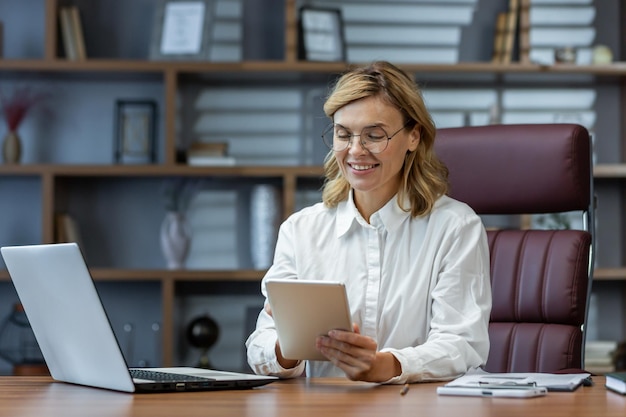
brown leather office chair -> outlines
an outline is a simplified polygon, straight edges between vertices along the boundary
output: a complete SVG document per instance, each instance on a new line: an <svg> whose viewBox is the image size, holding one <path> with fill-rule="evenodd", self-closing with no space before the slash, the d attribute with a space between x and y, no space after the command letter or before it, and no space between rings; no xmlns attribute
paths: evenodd
<svg viewBox="0 0 626 417"><path fill-rule="evenodd" d="M439 129L435 147L437 153L450 170L451 196L468 204L479 214L537 214L582 211L586 230L488 230L491 265L493 304L489 329L491 348L485 370L492 372L553 372L582 368L584 363L584 325L590 293L593 265L593 186L590 155L591 142L588 131L584 127L573 124L537 124L533 125L497 125Z"/></svg>

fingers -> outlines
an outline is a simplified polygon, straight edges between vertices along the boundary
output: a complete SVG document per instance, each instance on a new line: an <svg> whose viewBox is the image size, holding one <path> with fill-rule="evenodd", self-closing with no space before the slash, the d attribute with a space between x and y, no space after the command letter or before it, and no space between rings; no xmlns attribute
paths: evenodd
<svg viewBox="0 0 626 417"><path fill-rule="evenodd" d="M347 343L347 344L356 346L375 351L377 347L377 343L370 337L359 334L359 330L358 325L354 324L355 332L350 332L339 330L332 330L328 333L328 337L334 340Z"/></svg>
<svg viewBox="0 0 626 417"><path fill-rule="evenodd" d="M328 336L320 336L316 341L317 348L336 366L343 370L350 379L355 380L367 380L369 375L375 364L377 348L377 343L371 338L355 333L336 330L329 332Z"/></svg>
<svg viewBox="0 0 626 417"><path fill-rule="evenodd" d="M354 364L357 362L365 362L369 363L377 350L377 343L371 338L357 334L348 332L337 332L333 331L326 337L320 338L320 346L329 349L334 350L334 356L347 363Z"/></svg>
<svg viewBox="0 0 626 417"><path fill-rule="evenodd" d="M272 312L271 307L269 303L266 303L264 307L265 312L270 316L272 316Z"/></svg>

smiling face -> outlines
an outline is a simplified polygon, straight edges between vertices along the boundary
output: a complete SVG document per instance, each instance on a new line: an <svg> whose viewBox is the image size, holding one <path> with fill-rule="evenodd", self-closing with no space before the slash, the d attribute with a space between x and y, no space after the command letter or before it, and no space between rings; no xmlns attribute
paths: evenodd
<svg viewBox="0 0 626 417"><path fill-rule="evenodd" d="M359 136L353 137L350 145L347 149L333 153L343 175L354 190L355 204L366 220L370 215L379 209L397 193L401 182L401 173L406 153L416 149L419 142L418 128L406 129L402 130L389 141L386 149L380 153L373 154L362 147ZM333 119L334 123L342 126L354 135L359 135L364 127L381 126L390 136L404 125L406 121L399 110L386 102L378 96L372 96L349 103L335 112Z"/></svg>

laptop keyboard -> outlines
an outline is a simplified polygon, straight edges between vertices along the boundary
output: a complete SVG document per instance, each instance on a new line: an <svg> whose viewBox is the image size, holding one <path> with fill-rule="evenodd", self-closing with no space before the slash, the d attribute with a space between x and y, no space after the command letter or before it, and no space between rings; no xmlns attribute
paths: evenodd
<svg viewBox="0 0 626 417"><path fill-rule="evenodd" d="M144 369L129 369L132 378L148 380L159 381L173 382L194 381L207 381L208 378L199 377L191 375L176 374L172 373L156 371Z"/></svg>

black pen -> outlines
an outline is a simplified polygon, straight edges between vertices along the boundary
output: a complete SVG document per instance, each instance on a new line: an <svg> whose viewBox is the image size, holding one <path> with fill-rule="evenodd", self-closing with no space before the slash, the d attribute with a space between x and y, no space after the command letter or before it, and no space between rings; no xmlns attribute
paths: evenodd
<svg viewBox="0 0 626 417"><path fill-rule="evenodd" d="M402 388L399 394L403 396L406 395L409 390L409 386L410 386L407 382Z"/></svg>

